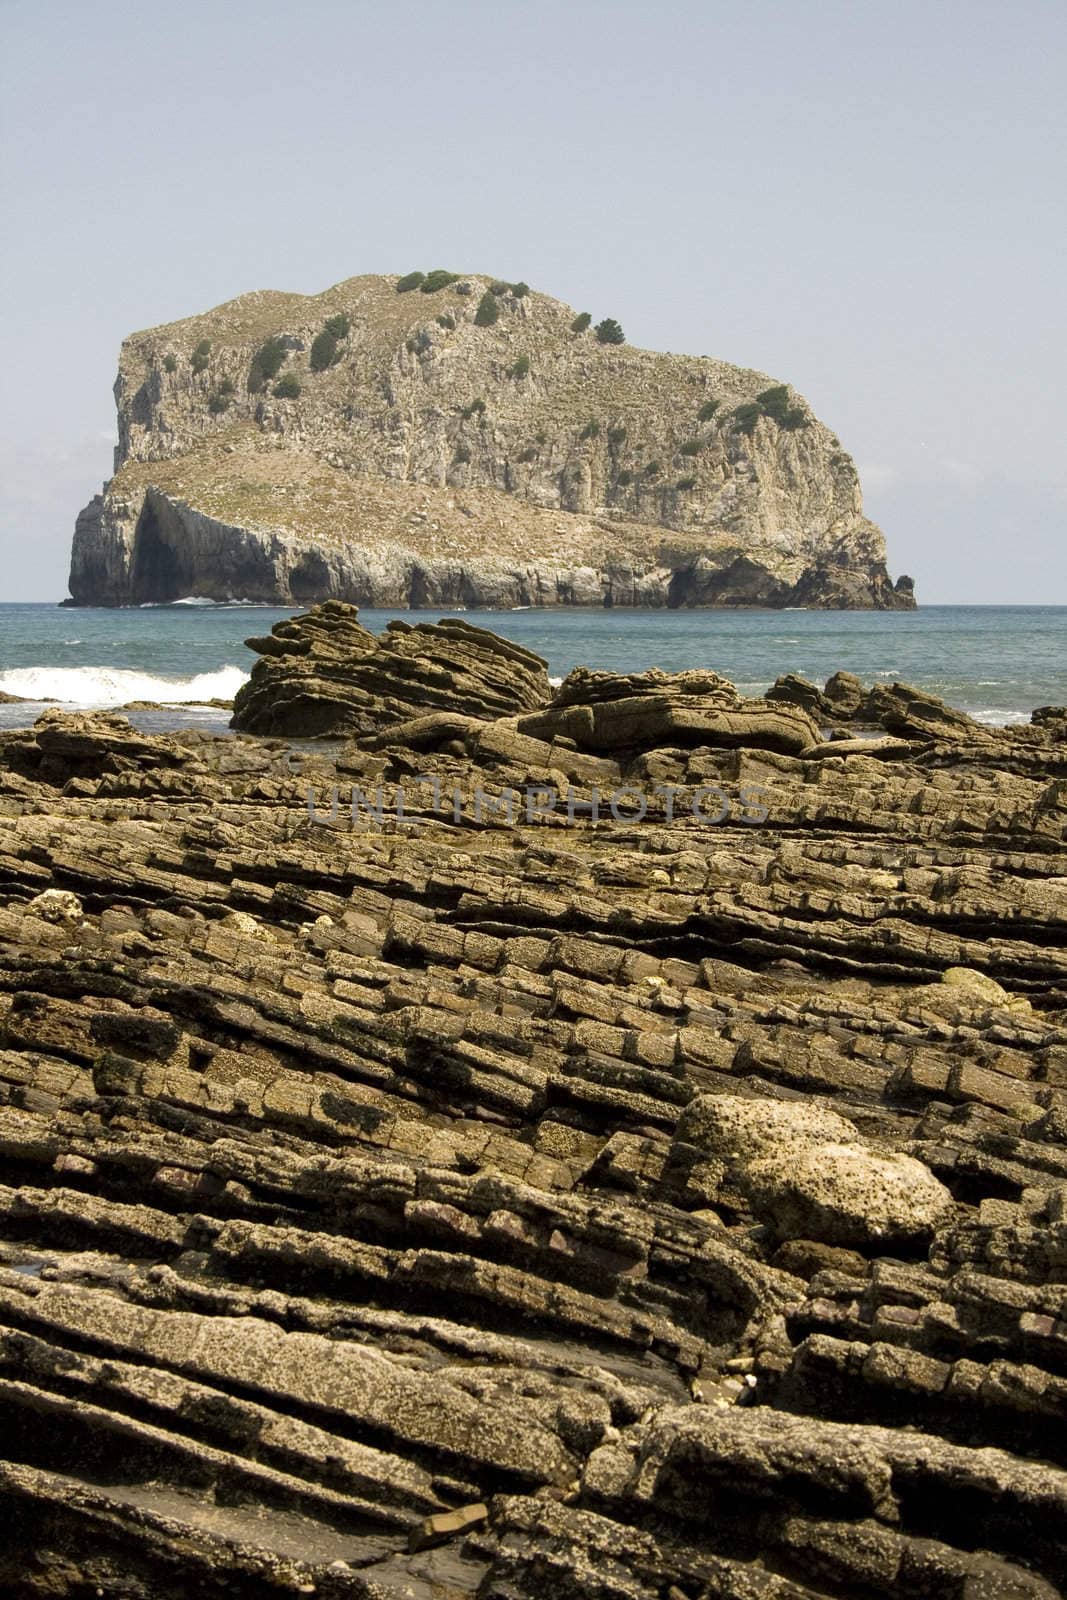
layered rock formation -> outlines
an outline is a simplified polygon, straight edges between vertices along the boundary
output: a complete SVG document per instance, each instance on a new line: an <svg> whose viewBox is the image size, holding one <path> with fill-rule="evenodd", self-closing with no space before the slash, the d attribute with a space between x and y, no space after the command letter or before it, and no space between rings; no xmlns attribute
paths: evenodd
<svg viewBox="0 0 1067 1600"><path fill-rule="evenodd" d="M114 477L77 518L69 583L74 604L133 605L192 596L301 604L331 598L377 606L720 605L908 607L914 604L911 579L890 583L882 534L865 516L853 460L795 392L759 373L713 360L604 345L561 302L472 275L425 292L399 293L396 277L355 277L316 297L256 292L188 320L133 335L123 344L116 388L119 430ZM487 295L497 316L486 323Z"/></svg>
<svg viewBox="0 0 1067 1600"><path fill-rule="evenodd" d="M409 719L414 713L451 710L460 704L468 715L486 720L542 705L551 695L545 660L499 636L456 619L414 626L393 620L379 639L359 624L357 607L331 600L306 615L276 624L270 635L246 641L261 657L235 700L233 725L245 732L310 737L345 734L362 736Z"/></svg>
<svg viewBox="0 0 1067 1600"><path fill-rule="evenodd" d="M130 1600L317 1595L428 1600L797 1600L849 1596L1056 1596L1067 1530L1067 891L1067 717L1051 707L1026 729L836 742L788 704L763 710L813 734L798 751L713 741L732 690L713 675L574 676L556 698L557 715L618 706L626 743L611 754L540 723L545 707L495 719L415 689L398 723L390 679L377 731L317 750L268 739L139 735L124 718L46 713L32 730L0 735L0 1510L0 1586L15 1597L118 1593ZM470 797L534 785L577 792L577 805L480 816ZM700 706L712 738L695 744L668 713ZM714 787L731 801L719 825L689 799ZM621 819L593 802L626 783ZM763 818L734 800L759 793Z"/></svg>

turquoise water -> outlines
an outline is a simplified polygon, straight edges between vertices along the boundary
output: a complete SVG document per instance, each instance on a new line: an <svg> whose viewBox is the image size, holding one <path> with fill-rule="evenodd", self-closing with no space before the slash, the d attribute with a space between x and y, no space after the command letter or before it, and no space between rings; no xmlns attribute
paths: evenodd
<svg viewBox="0 0 1067 1600"><path fill-rule="evenodd" d="M912 682L989 723L1022 722L1036 705L1067 703L1067 607L935 607L912 612L541 610L462 613L466 621L491 628L545 656L552 676L561 677L577 664L620 670L713 668L748 693L761 693L779 674L792 670L820 683L834 671L847 668L867 682ZM55 605L0 605L0 691L29 698L32 705L0 706L0 727L30 723L42 704L115 705L134 700L167 701L232 697L255 660L242 641L292 612L269 608L182 604L130 610L61 609ZM414 622L433 620L450 612L394 613L364 609L360 619L376 632L395 614ZM162 720L225 724L225 713L173 713Z"/></svg>

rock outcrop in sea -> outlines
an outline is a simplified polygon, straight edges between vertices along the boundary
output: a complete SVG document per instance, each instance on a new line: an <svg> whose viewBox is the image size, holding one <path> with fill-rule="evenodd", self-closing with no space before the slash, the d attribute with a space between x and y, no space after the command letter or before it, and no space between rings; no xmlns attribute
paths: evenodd
<svg viewBox="0 0 1067 1600"><path fill-rule="evenodd" d="M359 649L351 666L360 732L295 746L283 737L142 736L124 716L47 711L30 730L0 734L0 1510L0 1587L14 1596L118 1594L137 1600L279 1596L507 1600L838 1600L844 1596L1057 1596L1067 1535L1067 710L1043 707L1028 727L989 730L899 684L877 694L878 730L862 685L784 683L764 702L745 702L716 674L574 674L553 694L534 658L514 662L514 706L488 671L481 701L468 701L469 662L500 659L477 630L427 630L417 671L405 630ZM255 684L256 716L288 728L296 667L359 620L330 609L285 628ZM429 663L449 651L459 688L450 702ZM812 695L852 710L827 720Z"/></svg>
<svg viewBox="0 0 1067 1600"><path fill-rule="evenodd" d="M315 297L257 291L187 320L132 335L122 346L116 390L119 435L114 476L76 519L70 577L72 604L109 606L167 602L187 597L303 604L331 599L395 608L551 605L913 607L912 579L889 580L882 532L864 516L856 466L839 441L789 385L712 358L663 354L601 341L572 309L545 295L482 277L439 274L404 293L405 280L390 276L355 277Z"/></svg>

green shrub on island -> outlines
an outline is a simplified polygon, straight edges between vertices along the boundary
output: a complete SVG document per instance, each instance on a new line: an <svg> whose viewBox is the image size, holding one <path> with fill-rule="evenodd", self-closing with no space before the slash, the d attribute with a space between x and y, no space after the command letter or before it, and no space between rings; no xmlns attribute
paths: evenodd
<svg viewBox="0 0 1067 1600"><path fill-rule="evenodd" d="M236 392L236 387L233 381L228 378L224 378L220 384L218 389L218 393L224 396L233 396Z"/></svg>
<svg viewBox="0 0 1067 1600"><path fill-rule="evenodd" d="M420 271L414 271L399 279L396 286L396 293L404 293L419 289L425 280L425 274Z"/></svg>
<svg viewBox="0 0 1067 1600"><path fill-rule="evenodd" d="M736 426L741 432L751 435L754 431L756 424L764 414L762 407L758 402L746 402L735 408L732 415Z"/></svg>
<svg viewBox="0 0 1067 1600"><path fill-rule="evenodd" d="M679 452L682 456L691 457L698 455L703 447L703 441L699 439L692 439L682 443L679 448Z"/></svg>
<svg viewBox="0 0 1067 1600"><path fill-rule="evenodd" d="M625 343L625 336L622 328L618 321L612 318L606 318L597 324L595 331L598 342L610 345L620 345Z"/></svg>
<svg viewBox="0 0 1067 1600"><path fill-rule="evenodd" d="M469 419L475 415L479 415L485 412L486 406L484 399L477 397L469 403L466 407L462 409L461 416L465 419Z"/></svg>
<svg viewBox="0 0 1067 1600"><path fill-rule="evenodd" d="M765 416L772 420L783 430L792 431L810 426L811 419L803 408L790 405L787 385L775 385L760 393L753 402L746 403L736 408L733 415L741 431L751 434L760 416Z"/></svg>
<svg viewBox="0 0 1067 1600"><path fill-rule="evenodd" d="M520 463L527 464L537 459L538 452L536 448L532 447L526 447L519 455L517 459Z"/></svg>
<svg viewBox="0 0 1067 1600"><path fill-rule="evenodd" d="M165 371L171 374L175 372L178 364L176 356L172 353L169 353L164 356L162 364Z"/></svg>
<svg viewBox="0 0 1067 1600"><path fill-rule="evenodd" d="M251 392L259 392L278 374L287 357L288 348L284 340L279 336L274 336L266 341L257 351L253 357L249 372L248 387Z"/></svg>
<svg viewBox="0 0 1067 1600"><path fill-rule="evenodd" d="M471 458L471 451L466 445L459 445L456 450L453 459L454 465L462 465L470 462Z"/></svg>
<svg viewBox="0 0 1067 1600"><path fill-rule="evenodd" d="M609 430L607 436L608 441L611 446L617 447L624 443L627 437L627 429L623 426L618 426Z"/></svg>
<svg viewBox="0 0 1067 1600"><path fill-rule="evenodd" d="M528 355L521 355L513 364L509 371L509 376L514 379L519 379L524 378L529 374L530 368L530 359Z"/></svg>
<svg viewBox="0 0 1067 1600"><path fill-rule="evenodd" d="M628 487L634 481L634 473L628 469L623 469L616 475L616 484L620 487Z"/></svg>
<svg viewBox="0 0 1067 1600"><path fill-rule="evenodd" d="M478 304L474 320L476 326L485 327L494 325L498 320L500 315L498 302L491 290L486 290Z"/></svg>
<svg viewBox="0 0 1067 1600"><path fill-rule="evenodd" d="M687 477L679 480L676 485L676 489L680 491L688 491L694 489L697 480L693 477Z"/></svg>
<svg viewBox="0 0 1067 1600"><path fill-rule="evenodd" d="M193 352L191 359L191 368L194 374L198 375L206 369L211 348L211 340L205 339L198 343Z"/></svg>
<svg viewBox="0 0 1067 1600"><path fill-rule="evenodd" d="M324 330L339 341L348 335L351 325L349 317L345 314L339 313L327 319L324 325Z"/></svg>
<svg viewBox="0 0 1067 1600"><path fill-rule="evenodd" d="M649 477L654 477L660 475L662 471L662 466L661 462L657 460L653 460L646 465L644 469L644 476Z"/></svg>
<svg viewBox="0 0 1067 1600"><path fill-rule="evenodd" d="M498 297L503 297L511 292L511 284L502 280L496 280L489 285L489 292Z"/></svg>
<svg viewBox="0 0 1067 1600"><path fill-rule="evenodd" d="M520 299L526 297L531 293L530 286L521 280L511 286L511 292L514 297Z"/></svg>
<svg viewBox="0 0 1067 1600"><path fill-rule="evenodd" d="M598 438L601 430L599 422L594 419L589 421L579 434L579 439L582 441Z"/></svg>
<svg viewBox="0 0 1067 1600"><path fill-rule="evenodd" d="M301 393L301 386L295 374L287 373L281 377L274 387L272 392L275 397L285 399L298 399Z"/></svg>
<svg viewBox="0 0 1067 1600"><path fill-rule="evenodd" d="M310 352L310 364L312 372L321 372L332 366L339 359L338 340L325 327L316 337L312 344Z"/></svg>
<svg viewBox="0 0 1067 1600"><path fill-rule="evenodd" d="M710 421L720 407L721 401L717 399L707 401L703 404L698 412L698 420L703 422Z"/></svg>
<svg viewBox="0 0 1067 1600"><path fill-rule="evenodd" d="M436 318L437 324L449 331L454 331L457 325L454 316L450 313L442 313Z"/></svg>
<svg viewBox="0 0 1067 1600"><path fill-rule="evenodd" d="M227 411L232 403L232 398L215 391L208 400L208 410L213 415L220 415Z"/></svg>
<svg viewBox="0 0 1067 1600"><path fill-rule="evenodd" d="M789 408L789 399L787 386L777 385L767 389L756 396L756 402L762 409L764 414L775 420L779 419Z"/></svg>
<svg viewBox="0 0 1067 1600"><path fill-rule="evenodd" d="M592 322L592 317L590 313L586 312L582 312L576 316L571 325L571 332L579 334L587 330L590 326Z"/></svg>
<svg viewBox="0 0 1067 1600"><path fill-rule="evenodd" d="M458 281L460 274L444 269L435 269L426 276L419 286L420 290L423 294L432 294Z"/></svg>

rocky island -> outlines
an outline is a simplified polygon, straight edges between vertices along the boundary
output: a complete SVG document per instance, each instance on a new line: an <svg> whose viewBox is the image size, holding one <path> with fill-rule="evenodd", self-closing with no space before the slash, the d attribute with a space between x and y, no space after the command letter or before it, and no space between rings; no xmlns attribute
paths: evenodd
<svg viewBox="0 0 1067 1600"><path fill-rule="evenodd" d="M77 517L70 574L71 604L120 607L195 597L303 605L332 598L386 608L588 605L911 608L912 579L889 580L883 534L864 516L856 466L838 439L789 385L720 360L632 349L611 317L600 322L526 286L443 271L352 278L315 297L255 291L203 314L131 336L123 344L115 388L119 435L113 478Z"/></svg>
<svg viewBox="0 0 1067 1600"><path fill-rule="evenodd" d="M785 678L756 700L713 672L615 674L577 669L554 691L537 656L460 622L365 630L353 608L333 601L253 642L260 659L235 709L236 735L141 735L126 717L46 711L31 729L0 734L0 1508L0 1587L18 1599L101 1594L132 1600L318 1595L335 1600L823 1600L888 1595L939 1600L1053 1600L1067 1538L1067 708L1041 707L1029 726L991 730L909 686Z"/></svg>

